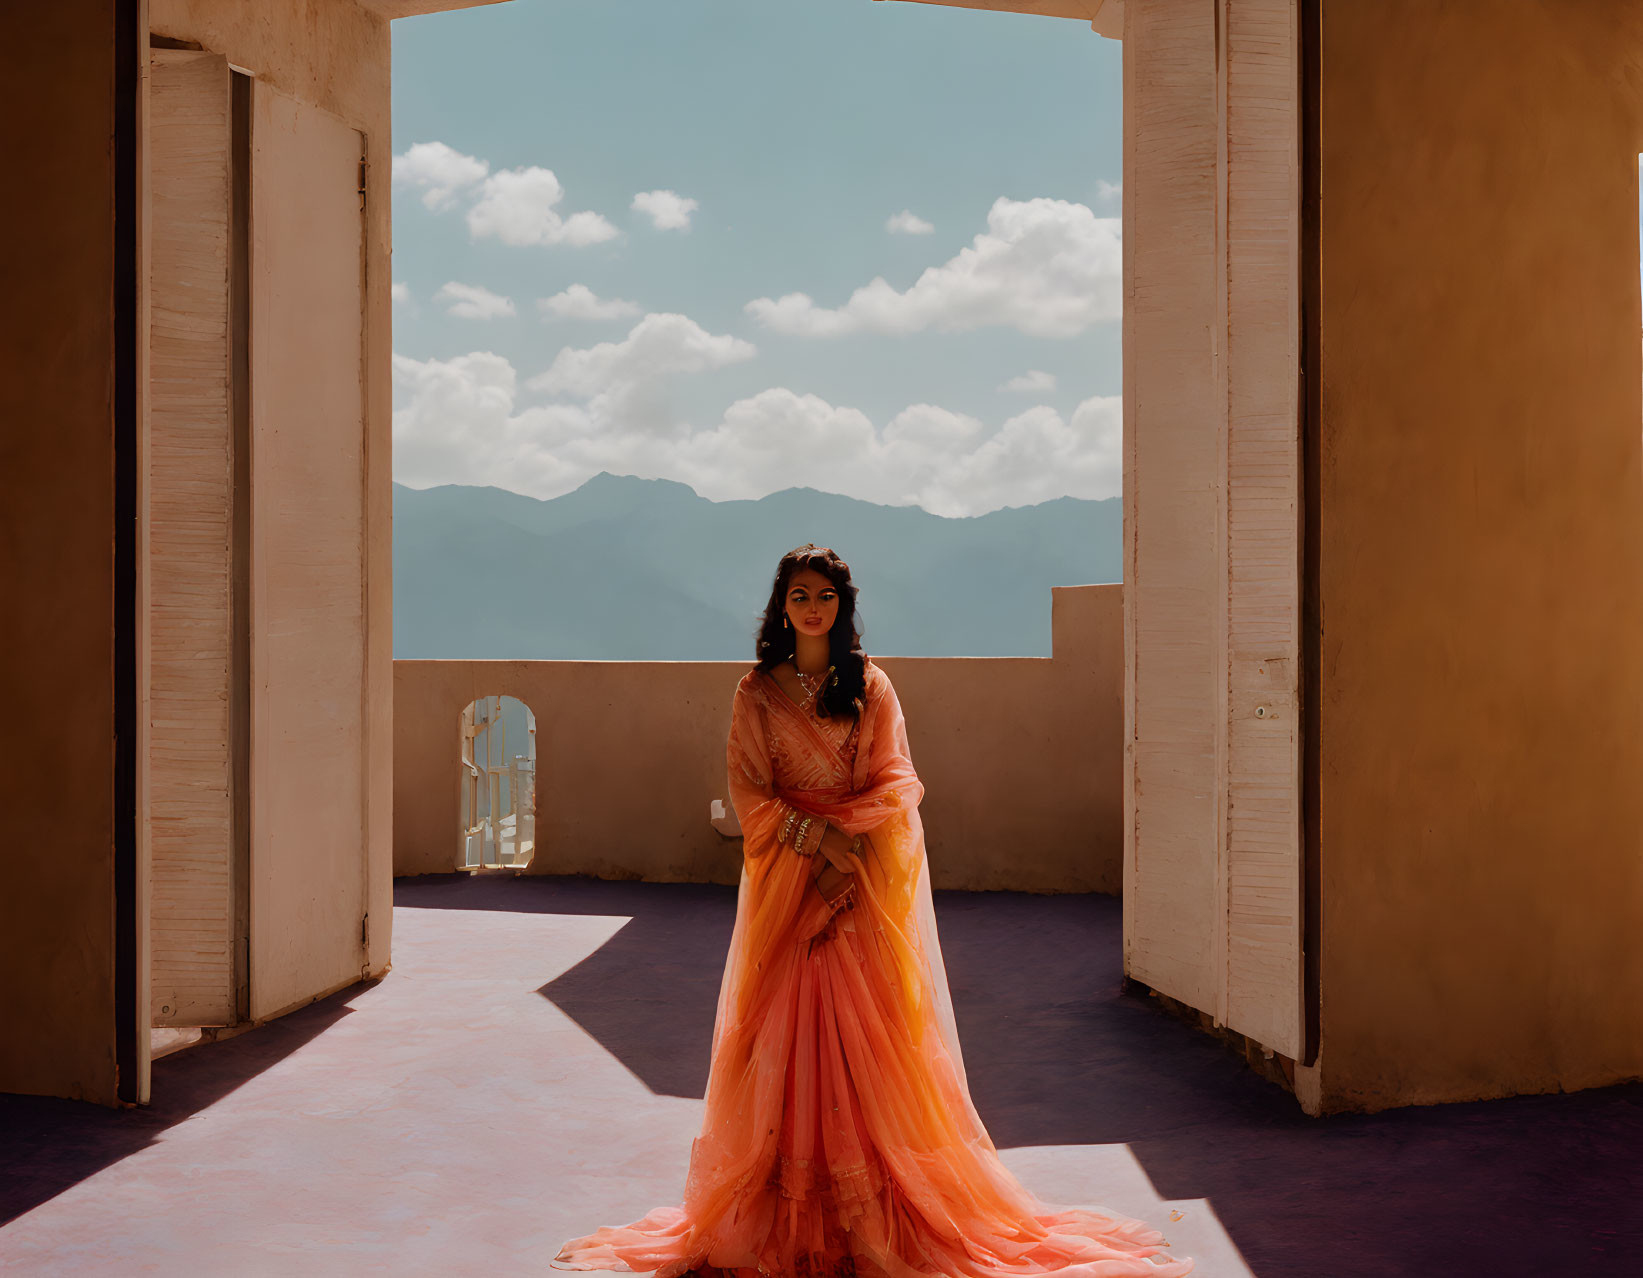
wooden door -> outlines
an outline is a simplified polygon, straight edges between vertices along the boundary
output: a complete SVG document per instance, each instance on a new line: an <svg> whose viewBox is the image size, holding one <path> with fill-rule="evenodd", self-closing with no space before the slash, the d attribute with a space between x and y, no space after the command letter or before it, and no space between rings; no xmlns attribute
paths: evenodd
<svg viewBox="0 0 1643 1278"><path fill-rule="evenodd" d="M1299 58L1294 0L1200 0L1179 4L1131 0L1125 11L1125 328L1126 752L1125 971L1268 1047L1297 1058L1304 1050L1298 698L1300 526L1299 387Z"/></svg>
<svg viewBox="0 0 1643 1278"><path fill-rule="evenodd" d="M1223 0L1224 168L1227 600L1225 653L1228 688L1226 709L1225 940L1222 1017L1231 1028L1294 1059L1304 1053L1299 722L1301 503L1299 323L1300 174L1298 13L1295 0Z"/></svg>
<svg viewBox="0 0 1643 1278"><path fill-rule="evenodd" d="M252 117L252 764L251 1006L254 1017L272 1016L359 979L366 961L362 930L366 907L365 776L365 458L362 169L365 143L360 132L330 114L259 83L255 88Z"/></svg>
<svg viewBox="0 0 1643 1278"><path fill-rule="evenodd" d="M149 409L146 447L148 732L146 813L151 851L150 946L150 1023L156 1026L228 1025L241 1017L244 926L243 784L236 784L236 732L244 670L237 656L235 554L236 375L235 269L243 211L234 201L233 74L224 58L203 51L151 50L149 103L150 259Z"/></svg>

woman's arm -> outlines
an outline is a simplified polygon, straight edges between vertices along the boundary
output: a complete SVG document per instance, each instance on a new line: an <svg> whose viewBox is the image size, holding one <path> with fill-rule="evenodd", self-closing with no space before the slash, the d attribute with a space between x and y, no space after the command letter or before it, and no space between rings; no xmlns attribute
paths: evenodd
<svg viewBox="0 0 1643 1278"><path fill-rule="evenodd" d="M762 857L774 847L790 808L774 795L773 777L763 705L745 680L738 687L733 699L731 723L727 741L726 768L729 797L743 831L744 855L751 859Z"/></svg>

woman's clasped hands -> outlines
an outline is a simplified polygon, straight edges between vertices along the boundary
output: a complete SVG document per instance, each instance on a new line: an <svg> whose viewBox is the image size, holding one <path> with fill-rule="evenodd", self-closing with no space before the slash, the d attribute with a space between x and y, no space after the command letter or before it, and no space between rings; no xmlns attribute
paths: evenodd
<svg viewBox="0 0 1643 1278"><path fill-rule="evenodd" d="M818 850L814 855L813 882L828 907L824 918L809 939L813 950L815 943L835 936L838 919L842 911L853 906L857 864L852 858L855 845L851 837L835 827L828 826Z"/></svg>

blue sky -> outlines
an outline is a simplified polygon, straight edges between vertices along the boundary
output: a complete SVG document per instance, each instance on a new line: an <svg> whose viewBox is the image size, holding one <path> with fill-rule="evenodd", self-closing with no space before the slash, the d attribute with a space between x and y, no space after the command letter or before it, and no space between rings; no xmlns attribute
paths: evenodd
<svg viewBox="0 0 1643 1278"><path fill-rule="evenodd" d="M513 0L505 4L394 22L396 477L407 484L486 483L551 498L602 469L683 480L713 499L751 497L798 484L959 516L1066 495L1105 497L1118 493L1120 48L1078 22L870 0Z"/></svg>

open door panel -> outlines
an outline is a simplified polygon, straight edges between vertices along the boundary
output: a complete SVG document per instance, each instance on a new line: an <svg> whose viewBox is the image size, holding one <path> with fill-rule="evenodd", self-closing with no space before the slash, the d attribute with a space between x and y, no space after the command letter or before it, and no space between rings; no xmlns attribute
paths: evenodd
<svg viewBox="0 0 1643 1278"><path fill-rule="evenodd" d="M1127 974L1274 1050L1296 1059L1304 1054L1299 696L1301 474L1299 444L1299 39L1291 0L1216 0L1210 5L1128 5L1125 30L1125 329L1126 757L1125 964Z"/></svg>
<svg viewBox="0 0 1643 1278"><path fill-rule="evenodd" d="M251 1011L260 1020L359 980L367 960L362 925L366 909L365 401L363 375L364 223L361 190L363 135L340 119L258 82L254 87L251 136L252 262L251 431L252 438L251 775L252 780Z"/></svg>
<svg viewBox="0 0 1643 1278"><path fill-rule="evenodd" d="M225 58L206 52L150 49L150 369L147 449L148 699L147 810L151 851L150 946L150 1017L153 1026L229 1025L237 1020L237 887L233 734L234 623L233 576L234 463L231 275L234 254L231 71Z"/></svg>

